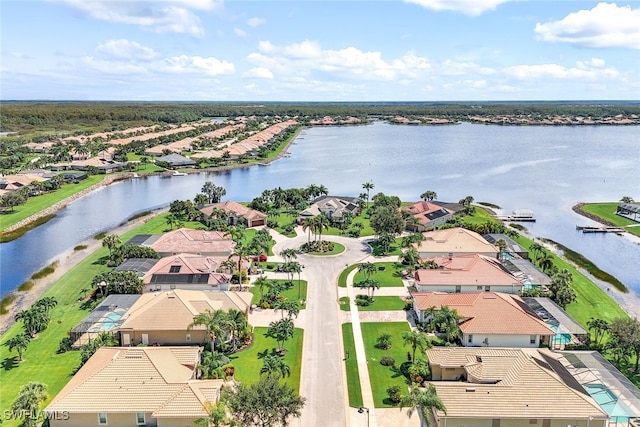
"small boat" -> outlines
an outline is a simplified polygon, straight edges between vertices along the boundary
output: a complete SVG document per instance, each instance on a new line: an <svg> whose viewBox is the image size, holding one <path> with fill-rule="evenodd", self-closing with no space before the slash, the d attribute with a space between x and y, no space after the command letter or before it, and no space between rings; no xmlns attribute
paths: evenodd
<svg viewBox="0 0 640 427"><path fill-rule="evenodd" d="M133 173L132 178L140 178L140 177L137 173Z"/></svg>
<svg viewBox="0 0 640 427"><path fill-rule="evenodd" d="M176 171L174 171L172 175L173 176L186 176L187 174L187 173Z"/></svg>

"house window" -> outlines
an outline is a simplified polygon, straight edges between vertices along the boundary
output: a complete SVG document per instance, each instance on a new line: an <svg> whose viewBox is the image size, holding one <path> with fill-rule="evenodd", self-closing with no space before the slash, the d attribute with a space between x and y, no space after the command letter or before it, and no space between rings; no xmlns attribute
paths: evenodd
<svg viewBox="0 0 640 427"><path fill-rule="evenodd" d="M171 266L170 269L169 273L179 273L181 268L181 266L179 265L177 266Z"/></svg>
<svg viewBox="0 0 640 427"><path fill-rule="evenodd" d="M461 293L461 287L460 285L456 285L455 288L455 293Z"/></svg>
<svg viewBox="0 0 640 427"><path fill-rule="evenodd" d="M530 335L530 344L536 344L536 335Z"/></svg>
<svg viewBox="0 0 640 427"><path fill-rule="evenodd" d="M484 290L486 291L484 292L489 292L490 290L490 286L485 286Z"/></svg>
<svg viewBox="0 0 640 427"><path fill-rule="evenodd" d="M191 340L191 334L189 333L187 333L185 339L188 342L192 341Z"/></svg>
<svg viewBox="0 0 640 427"><path fill-rule="evenodd" d="M469 335L468 336L468 343L472 343L473 341L473 335L471 334Z"/></svg>
<svg viewBox="0 0 640 427"><path fill-rule="evenodd" d="M105 413L98 413L98 424L101 425L107 425L108 423L107 418L107 414Z"/></svg>
<svg viewBox="0 0 640 427"><path fill-rule="evenodd" d="M136 425L146 425L145 417L145 413L136 413Z"/></svg>
<svg viewBox="0 0 640 427"><path fill-rule="evenodd" d="M529 424L537 424L537 419L529 419Z"/></svg>
<svg viewBox="0 0 640 427"><path fill-rule="evenodd" d="M170 284L170 289L176 289L176 284Z"/></svg>
<svg viewBox="0 0 640 427"><path fill-rule="evenodd" d="M478 286L477 285L477 290L482 291L483 287L482 285Z"/></svg>

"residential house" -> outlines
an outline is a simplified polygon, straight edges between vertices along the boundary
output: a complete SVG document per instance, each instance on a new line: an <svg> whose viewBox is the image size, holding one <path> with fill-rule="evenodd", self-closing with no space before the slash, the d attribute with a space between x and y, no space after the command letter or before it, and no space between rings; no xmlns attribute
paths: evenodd
<svg viewBox="0 0 640 427"><path fill-rule="evenodd" d="M129 240L127 243L150 247L160 254L162 257L184 253L206 256L215 256L228 257L233 251L236 244L222 233L218 231L196 230L184 228L180 228L161 235L138 235Z"/></svg>
<svg viewBox="0 0 640 427"><path fill-rule="evenodd" d="M195 427L195 420L207 416L204 403L216 404L219 400L223 380L196 380L197 371L202 347L102 347L89 359L45 409L51 427L97 427L101 426L120 427L140 426L155 427Z"/></svg>
<svg viewBox="0 0 640 427"><path fill-rule="evenodd" d="M442 256L431 259L440 267L435 269L418 269L414 275L414 284L418 292L468 292L487 291L502 292L512 294L519 294L524 286L522 282L508 272L495 257L476 254L468 254L455 256Z"/></svg>
<svg viewBox="0 0 640 427"><path fill-rule="evenodd" d="M564 366L561 360L563 356L546 349L524 349L465 347L435 347L426 351L432 374L432 384L446 409L446 414L442 411L434 411L435 426L500 427L564 427L568 426L601 427L608 425L608 415Z"/></svg>
<svg viewBox="0 0 640 427"><path fill-rule="evenodd" d="M327 215L332 221L340 221L345 212L349 212L354 218L359 212L358 198L354 197L332 196L326 196L321 196L314 200L313 204L299 214L298 221L301 222L309 218L314 217L323 213Z"/></svg>
<svg viewBox="0 0 640 427"><path fill-rule="evenodd" d="M142 294L138 300L130 307L122 317L122 322L118 329L120 336L121 345L125 346L142 344L165 345L186 345L204 343L209 341L205 326L196 326L191 329L188 328L195 316L208 310L213 311L220 309L227 311L232 308L242 312L248 316L253 294L249 292L213 292L176 289L176 290Z"/></svg>
<svg viewBox="0 0 640 427"><path fill-rule="evenodd" d="M215 257L181 253L161 258L143 274L142 280L145 284L145 291L156 291L176 289L203 290L228 290L232 274L228 274L219 271L220 264L229 257ZM247 269L249 264L245 262Z"/></svg>
<svg viewBox="0 0 640 427"><path fill-rule="evenodd" d="M544 342L548 343L550 338L556 332L536 315L519 296L496 292L480 292L452 294L441 292L413 293L413 307L419 322L424 323L432 320L432 310L439 310L444 306L456 311L460 318L458 325L462 334L461 339L463 346L522 347L538 347Z"/></svg>
<svg viewBox="0 0 640 427"><path fill-rule="evenodd" d="M421 232L429 228L433 228L444 224L452 218L455 213L454 211L434 203L423 201L419 201L403 207L402 209L409 213L412 217L416 218L415 224L408 222L407 225L407 229Z"/></svg>
<svg viewBox="0 0 640 427"><path fill-rule="evenodd" d="M453 256L469 254L480 254L495 258L497 258L498 250L494 245L488 242L479 234L461 227L425 232L423 234L425 238L423 241L414 244L421 258L436 257L446 255Z"/></svg>
<svg viewBox="0 0 640 427"><path fill-rule="evenodd" d="M506 243L506 249L502 255L504 259L509 259L517 255L518 256L526 260L530 259L528 250L520 245L508 236L504 234L496 233L491 234L485 234L481 236L490 243L495 245L497 241L502 240Z"/></svg>
<svg viewBox="0 0 640 427"><path fill-rule="evenodd" d="M615 213L620 216L627 218L636 222L640 222L640 204L636 203L620 203L617 208Z"/></svg>
<svg viewBox="0 0 640 427"><path fill-rule="evenodd" d="M38 175L25 174L5 175L0 174L0 195L23 188L28 186L34 182L43 182L48 181L48 179Z"/></svg>
<svg viewBox="0 0 640 427"><path fill-rule="evenodd" d="M240 217L245 219L248 227L257 227L266 225L267 221L267 215L259 211L247 207L232 201L227 201L223 202L206 205L199 210L207 217L216 209L223 210L226 214L230 225L237 225Z"/></svg>
<svg viewBox="0 0 640 427"><path fill-rule="evenodd" d="M182 167L180 168L189 167L194 167L198 164L196 162L186 157L175 153L159 157L156 160L156 162L166 162L171 168L175 168Z"/></svg>

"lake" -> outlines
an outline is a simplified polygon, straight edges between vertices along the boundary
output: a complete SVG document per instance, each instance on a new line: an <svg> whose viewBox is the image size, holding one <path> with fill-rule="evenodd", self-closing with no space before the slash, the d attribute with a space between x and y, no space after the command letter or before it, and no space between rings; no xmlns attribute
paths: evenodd
<svg viewBox="0 0 640 427"><path fill-rule="evenodd" d="M378 192L398 196L404 201L416 201L425 190L436 191L441 201L456 201L470 194L476 200L499 204L507 214L515 209L533 209L538 222L525 224L531 235L550 238L583 254L604 270L614 275L634 291L625 304L640 304L640 239L626 238L611 234L582 234L575 225L593 223L571 211L571 206L578 202L611 201L626 196L640 198L640 133L637 126L503 126L468 124L441 126L399 126L377 122L367 126L337 127L315 127L304 130L289 149L291 155L265 166L173 177L147 177L120 182L98 190L62 209L55 218L14 241L0 245L0 269L3 295L16 287L58 255L97 233L111 229L137 212L166 205L176 199L193 198L208 179L228 190L224 200L248 201L266 189L302 187L312 184L324 184L333 195L356 196L363 192L362 184L371 181L375 186L372 195Z"/></svg>

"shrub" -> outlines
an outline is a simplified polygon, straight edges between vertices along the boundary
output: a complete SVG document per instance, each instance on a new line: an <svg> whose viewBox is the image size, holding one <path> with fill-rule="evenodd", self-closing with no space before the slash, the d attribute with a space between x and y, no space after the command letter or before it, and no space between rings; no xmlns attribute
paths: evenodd
<svg viewBox="0 0 640 427"><path fill-rule="evenodd" d="M326 252L330 252L334 250L334 243L329 241L313 241L305 243L300 247L301 251L306 252L317 252L321 253Z"/></svg>
<svg viewBox="0 0 640 427"><path fill-rule="evenodd" d="M357 295L355 301L356 305L361 306L369 306L372 304L373 300L374 299L367 295Z"/></svg>
<svg viewBox="0 0 640 427"><path fill-rule="evenodd" d="M74 247L74 251L78 251L82 250L87 249L88 246L86 245L78 245Z"/></svg>
<svg viewBox="0 0 640 427"><path fill-rule="evenodd" d="M412 365L408 367L408 371L411 382L420 385L425 379L430 377L430 369L428 363L425 359L417 359Z"/></svg>
<svg viewBox="0 0 640 427"><path fill-rule="evenodd" d="M30 290L34 287L35 283L33 281L29 280L21 284L17 289L18 291L22 291L22 292Z"/></svg>
<svg viewBox="0 0 640 427"><path fill-rule="evenodd" d="M384 350L391 348L392 342L392 338L390 334L385 333L385 334L380 335L377 339L376 347L382 349L386 349Z"/></svg>
<svg viewBox="0 0 640 427"><path fill-rule="evenodd" d="M59 354L64 353L71 350L72 348L72 342L71 337L67 336L65 337L64 337L60 340L59 345L57 352Z"/></svg>
<svg viewBox="0 0 640 427"><path fill-rule="evenodd" d="M396 405L402 401L401 389L400 387L396 385L397 386L392 386L386 389L387 393L388 399L393 405Z"/></svg>
<svg viewBox="0 0 640 427"><path fill-rule="evenodd" d="M395 364L395 359L389 356L383 356L380 360L380 364L384 366L394 366Z"/></svg>
<svg viewBox="0 0 640 427"><path fill-rule="evenodd" d="M235 369L233 365L229 365L225 367L224 368L224 373L227 378L229 378L233 377L235 373Z"/></svg>

